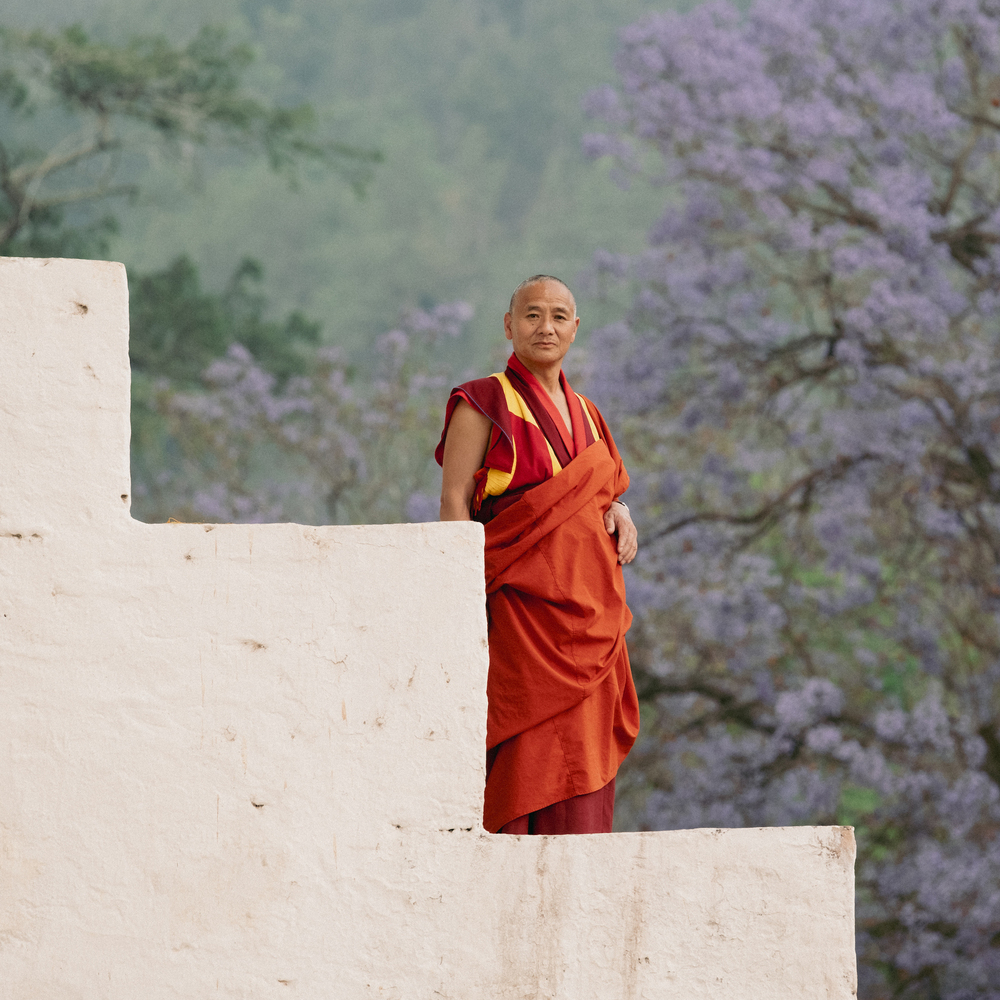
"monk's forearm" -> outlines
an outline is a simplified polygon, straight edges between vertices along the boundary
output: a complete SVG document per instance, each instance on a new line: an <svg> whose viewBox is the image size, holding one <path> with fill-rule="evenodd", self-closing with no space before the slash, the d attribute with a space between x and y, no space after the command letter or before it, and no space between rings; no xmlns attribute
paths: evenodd
<svg viewBox="0 0 1000 1000"><path fill-rule="evenodd" d="M471 519L469 508L469 501L471 497L467 498L461 495L443 493L441 498L440 511L440 521L467 521Z"/></svg>

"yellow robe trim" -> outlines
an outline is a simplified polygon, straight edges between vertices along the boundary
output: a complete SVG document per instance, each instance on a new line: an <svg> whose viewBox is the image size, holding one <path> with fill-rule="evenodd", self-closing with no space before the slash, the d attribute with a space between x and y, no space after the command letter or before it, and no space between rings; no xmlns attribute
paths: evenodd
<svg viewBox="0 0 1000 1000"><path fill-rule="evenodd" d="M537 421L524 400L504 373L493 373L492 377L499 381L503 389L508 410L533 426L538 427ZM484 492L484 496L496 496L505 492L513 478L517 462L516 446L512 440L511 445L515 457L510 472L489 468ZM554 476L563 470L558 461L552 448L546 439L546 444ZM595 441L599 436L586 406L582 406L594 430Z"/></svg>

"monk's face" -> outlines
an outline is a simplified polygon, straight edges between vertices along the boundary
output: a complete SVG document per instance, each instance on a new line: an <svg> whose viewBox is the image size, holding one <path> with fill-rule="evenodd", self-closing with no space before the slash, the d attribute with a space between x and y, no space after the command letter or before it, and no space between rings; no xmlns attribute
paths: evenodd
<svg viewBox="0 0 1000 1000"><path fill-rule="evenodd" d="M515 354L528 368L560 365L575 337L580 321L576 314L575 300L566 287L556 282L541 281L522 289L515 298L513 312L508 312L504 318L505 336L512 341Z"/></svg>

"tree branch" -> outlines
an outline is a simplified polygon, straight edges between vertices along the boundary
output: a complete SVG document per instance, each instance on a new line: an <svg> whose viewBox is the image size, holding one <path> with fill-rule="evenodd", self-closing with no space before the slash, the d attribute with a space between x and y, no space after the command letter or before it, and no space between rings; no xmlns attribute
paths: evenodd
<svg viewBox="0 0 1000 1000"><path fill-rule="evenodd" d="M58 153L59 146L68 144L68 140L63 140L40 162L33 165L26 165L12 171L8 174L11 183L18 187L26 187L31 184L38 183L51 173L64 169L90 157L121 148L121 143L118 139L96 136L92 141L64 154Z"/></svg>
<svg viewBox="0 0 1000 1000"><path fill-rule="evenodd" d="M128 196L136 194L139 189L137 185L131 184L122 184L118 185L104 185L88 189L78 189L34 201L32 208L49 208L67 204L71 204L87 200L95 200L117 196Z"/></svg>
<svg viewBox="0 0 1000 1000"><path fill-rule="evenodd" d="M721 523L745 527L754 526L771 519L779 519L783 513L782 509L799 491L809 487L813 488L821 482L839 479L860 462L878 459L876 455L865 453L855 457L841 456L828 466L813 470L792 482L780 493L751 513L740 515L716 511L710 511L693 514L671 523L653 534L648 540L656 541L693 524L702 523Z"/></svg>

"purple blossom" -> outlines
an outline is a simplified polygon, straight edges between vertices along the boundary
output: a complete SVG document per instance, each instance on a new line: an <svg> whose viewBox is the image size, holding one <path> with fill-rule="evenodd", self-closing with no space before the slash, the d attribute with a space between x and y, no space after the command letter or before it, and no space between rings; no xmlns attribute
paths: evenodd
<svg viewBox="0 0 1000 1000"><path fill-rule="evenodd" d="M204 371L204 391L179 393L160 385L159 408L172 424L183 453L182 466L154 487L166 514L184 520L251 522L294 520L307 523L325 523L432 519L428 499L440 480L432 457L452 376L450 360L443 345L460 334L473 313L467 304L458 302L408 311L397 328L376 340L376 369L363 379L352 372L342 352L332 346L318 349L312 373L280 383L237 343Z"/></svg>
<svg viewBox="0 0 1000 1000"><path fill-rule="evenodd" d="M655 152L651 178L670 193L644 252L628 262L603 255L594 264L607 282L619 275L640 285L628 316L591 337L587 388L607 410L632 475L642 552L628 583L640 636L633 664L652 718L621 776L620 804L636 826L750 825L777 822L851 822L859 828L859 947L862 996L957 1000L1000 996L1000 806L1000 308L1000 88L1000 5L990 0L759 0L745 16L724 2L708 2L685 14L652 14L622 32L617 93L599 92L586 105L608 131L584 144L590 155L613 156L633 180Z"/></svg>

